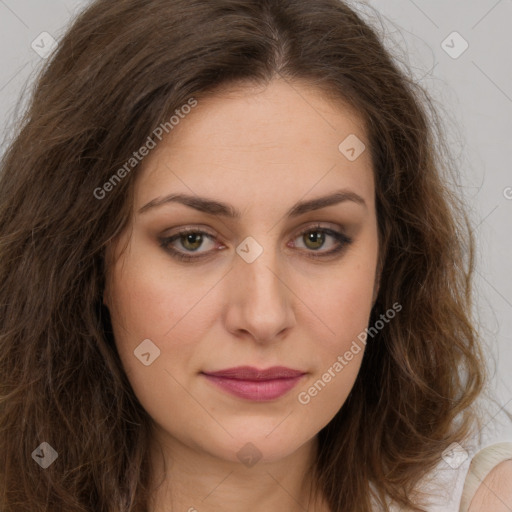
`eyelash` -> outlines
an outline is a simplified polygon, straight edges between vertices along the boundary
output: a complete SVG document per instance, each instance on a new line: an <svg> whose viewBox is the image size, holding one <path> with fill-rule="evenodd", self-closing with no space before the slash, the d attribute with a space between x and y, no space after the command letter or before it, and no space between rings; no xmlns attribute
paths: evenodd
<svg viewBox="0 0 512 512"><path fill-rule="evenodd" d="M321 233L326 234L334 238L338 243L337 247L329 251L321 253L315 254L315 250L305 251L312 253L308 257L315 259L327 258L336 254L340 253L349 245L354 241L349 237L340 232L317 225L309 227L297 234L295 238L302 236L307 233ZM173 236L160 239L160 246L166 251L170 253L172 257L180 261L188 262L201 259L208 257L208 253L204 253L200 256L191 256L170 247L173 242L188 234L199 234L204 235L213 240L215 237L209 233L200 229L187 228L180 231Z"/></svg>

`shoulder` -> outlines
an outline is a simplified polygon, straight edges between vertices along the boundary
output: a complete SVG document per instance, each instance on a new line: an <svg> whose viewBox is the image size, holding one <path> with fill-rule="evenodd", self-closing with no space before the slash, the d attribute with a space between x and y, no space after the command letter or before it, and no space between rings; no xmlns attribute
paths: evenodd
<svg viewBox="0 0 512 512"><path fill-rule="evenodd" d="M510 512L512 509L512 459L506 460L500 463L492 469L479 486L470 504L468 512L487 512L491 510L494 512Z"/></svg>
<svg viewBox="0 0 512 512"><path fill-rule="evenodd" d="M469 506L460 508L469 512L486 512L490 510L494 512L510 512L512 508L512 443L502 443L487 447L479 452L472 462L466 479L465 496Z"/></svg>

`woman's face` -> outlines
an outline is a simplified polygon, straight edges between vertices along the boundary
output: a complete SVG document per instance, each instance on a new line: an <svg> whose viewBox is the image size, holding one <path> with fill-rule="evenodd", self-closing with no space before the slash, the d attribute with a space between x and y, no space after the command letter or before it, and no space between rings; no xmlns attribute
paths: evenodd
<svg viewBox="0 0 512 512"><path fill-rule="evenodd" d="M145 159L136 181L133 220L112 249L116 260L109 269L105 302L110 309L116 344L125 370L138 399L154 421L160 439L171 447L173 442L234 462L246 457L274 461L293 453L318 433L342 407L356 379L365 347L357 338L366 327L377 288L378 240L374 185L370 155L353 136L368 145L361 120L350 111L326 101L319 92L303 85L274 81L266 88L245 87L201 101ZM302 377L283 379L269 376L255 383L255 375L234 372L230 378L207 377L208 373L247 365L262 370L277 366L297 370ZM337 200L314 202L338 193ZM180 196L183 200L164 200L169 196ZM175 236L187 228L191 233Z"/></svg>

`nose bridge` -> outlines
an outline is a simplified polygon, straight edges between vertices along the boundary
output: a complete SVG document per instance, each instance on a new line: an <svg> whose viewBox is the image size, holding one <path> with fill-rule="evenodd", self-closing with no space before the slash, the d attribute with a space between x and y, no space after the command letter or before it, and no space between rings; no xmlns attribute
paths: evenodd
<svg viewBox="0 0 512 512"><path fill-rule="evenodd" d="M245 292L252 296L252 301L253 305L259 305L261 299L266 299L266 302L282 298L282 282L279 278L279 273L282 272L279 261L280 261L278 249L274 247L273 237L267 234L263 239L263 235L258 236L262 243L259 243L254 237L247 237L237 248L237 253L239 257L236 263L236 269L237 273L240 277L240 282L248 284ZM264 300L261 305L266 304Z"/></svg>
<svg viewBox="0 0 512 512"><path fill-rule="evenodd" d="M259 236L261 242L252 237L248 237L242 241L236 249L237 257L234 264L233 281L233 289L231 297L231 307L237 307L236 324L236 328L251 332L256 339L270 339L279 333L293 321L293 316L290 291L286 285L286 278L278 249L272 236L268 234Z"/></svg>

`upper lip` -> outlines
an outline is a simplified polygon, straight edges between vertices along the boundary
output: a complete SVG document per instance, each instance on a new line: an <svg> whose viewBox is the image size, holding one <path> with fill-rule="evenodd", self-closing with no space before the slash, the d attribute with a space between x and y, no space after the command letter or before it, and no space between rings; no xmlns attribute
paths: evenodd
<svg viewBox="0 0 512 512"><path fill-rule="evenodd" d="M268 380L298 377L305 374L305 372L281 366L277 366L264 369L260 369L249 366L240 366L238 367L230 368L212 372L202 372L207 375L219 377L230 378L240 380L253 380L257 381L262 380Z"/></svg>

